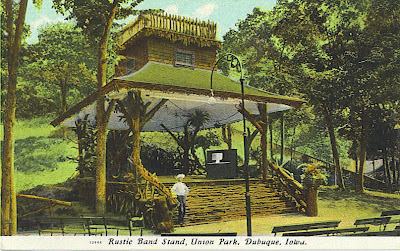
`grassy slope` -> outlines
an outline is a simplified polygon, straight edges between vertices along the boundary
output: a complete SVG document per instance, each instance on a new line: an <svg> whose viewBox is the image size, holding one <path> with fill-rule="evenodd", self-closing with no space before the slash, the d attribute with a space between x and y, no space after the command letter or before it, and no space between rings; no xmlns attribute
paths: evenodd
<svg viewBox="0 0 400 251"><path fill-rule="evenodd" d="M68 140L64 141L60 139L50 138L49 135L54 134L57 129L49 125L50 118L37 118L37 119L17 121L15 128L15 143L16 151L15 159L16 167L15 177L16 191L18 192L32 188L38 185L53 184L65 181L76 171L76 164L71 162L64 157L68 156L73 157L77 155L77 150L73 148L75 144ZM28 170L22 173L21 169ZM50 166L45 167L50 163ZM0 132L2 136L3 131ZM55 159L58 161L51 161Z"/></svg>

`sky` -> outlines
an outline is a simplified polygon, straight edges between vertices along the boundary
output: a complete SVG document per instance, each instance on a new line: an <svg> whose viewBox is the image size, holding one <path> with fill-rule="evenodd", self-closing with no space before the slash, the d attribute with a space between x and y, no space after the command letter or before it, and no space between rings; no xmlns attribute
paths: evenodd
<svg viewBox="0 0 400 251"><path fill-rule="evenodd" d="M247 14L251 13L254 7L258 7L265 9L271 9L275 4L277 0L192 0L144 0L138 7L138 9L150 9L148 8L164 9L167 13L172 14L185 16L193 18L198 18L206 21L208 20L217 23L218 29L218 39L222 40L222 36L232 28L235 28L235 24L240 20L246 18ZM54 9L52 9L52 0L43 0L43 4L41 9L39 12L33 5L32 1L29 1L28 6L26 21L31 26L31 35L27 40L28 43L35 43L37 40L38 29L42 26L44 26L49 23L62 22L66 22L65 17L56 13Z"/></svg>

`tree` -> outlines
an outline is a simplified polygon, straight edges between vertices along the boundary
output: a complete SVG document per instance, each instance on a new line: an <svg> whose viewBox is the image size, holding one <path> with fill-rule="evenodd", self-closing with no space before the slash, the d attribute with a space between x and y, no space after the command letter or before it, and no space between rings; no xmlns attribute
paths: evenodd
<svg viewBox="0 0 400 251"><path fill-rule="evenodd" d="M112 0L114 1L104 0L95 1L89 0L78 1L70 0L53 0L53 5L57 11L63 14L69 14L68 19L76 19L76 25L84 30L97 49L97 88L100 89L106 84L107 50L110 34L114 19L123 19L131 15L140 13L134 8L144 0ZM106 140L107 118L105 108L105 96L99 96L96 109L97 133L96 166L96 211L103 214L106 210ZM133 163L136 165L141 163Z"/></svg>
<svg viewBox="0 0 400 251"><path fill-rule="evenodd" d="M190 171L189 162L189 152L194 146L196 142L197 135L200 130L209 119L209 115L207 112L196 110L195 112L188 114L188 118L186 122L183 127L183 134L179 135L174 134L169 128L162 124L161 125L165 131L167 131L171 136L183 150L183 173L187 175Z"/></svg>
<svg viewBox="0 0 400 251"><path fill-rule="evenodd" d="M5 0L5 2L2 1L2 9L4 2L5 14L6 35L7 39L6 43L7 47L8 75L8 84L4 122L4 141L2 145L1 158L2 167L1 206L1 235L11 235L17 233L17 215L16 198L14 180L14 162L13 158L14 130L16 103L16 93L19 58L22 36L27 7L27 0L20 0L18 7L18 11L14 12L13 0ZM42 1L34 1L35 5L39 7Z"/></svg>
<svg viewBox="0 0 400 251"><path fill-rule="evenodd" d="M55 94L54 87L60 90L59 97L50 97L53 99L58 100L54 103L60 104L59 109L59 115L67 111L67 93L70 97L69 105L75 103L88 95L94 91L94 84L95 80L92 72L95 68L95 57L90 46L85 39L80 29L76 29L72 23L59 23L47 25L39 30L38 43L30 46L30 55L31 63L25 68L24 77L35 82L35 85L39 85L48 90L48 94Z"/></svg>
<svg viewBox="0 0 400 251"><path fill-rule="evenodd" d="M399 82L400 78L400 60L399 56L400 44L400 29L399 25L400 3L393 1L382 0L378 1L371 1L367 7L364 16L364 27L357 32L353 34L351 52L352 58L345 66L349 76L346 83L348 87L344 91L343 97L339 102L344 105L351 111L343 114L348 122L353 139L358 147L359 162L359 166L356 191L360 193L364 192L363 183L364 164L367 157L367 143L370 136L370 127L374 125L371 115L377 106L386 107L395 107L398 102L398 96L400 92Z"/></svg>

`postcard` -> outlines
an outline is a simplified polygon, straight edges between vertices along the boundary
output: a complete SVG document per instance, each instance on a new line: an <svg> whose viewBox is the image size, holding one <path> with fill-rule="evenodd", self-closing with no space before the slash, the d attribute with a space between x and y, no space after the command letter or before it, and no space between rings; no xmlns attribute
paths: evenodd
<svg viewBox="0 0 400 251"><path fill-rule="evenodd" d="M244 0L158 1L125 1L5 0L2 6L2 61L1 134L2 138L1 223L0 250L147 250L151 249L202 250L398 250L400 246L400 164L399 158L400 128L399 104L400 90L400 29L399 25L400 3L391 0L373 1Z"/></svg>

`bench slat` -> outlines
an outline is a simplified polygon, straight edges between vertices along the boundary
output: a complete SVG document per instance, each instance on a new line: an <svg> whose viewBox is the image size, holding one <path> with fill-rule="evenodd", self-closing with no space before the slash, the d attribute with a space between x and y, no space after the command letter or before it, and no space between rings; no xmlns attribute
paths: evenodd
<svg viewBox="0 0 400 251"><path fill-rule="evenodd" d="M272 233L288 232L302 230L316 229L325 228L331 228L338 227L338 226L340 223L340 221L325 221L327 222L322 222L303 224L290 225L282 226L276 226L272 229Z"/></svg>
<svg viewBox="0 0 400 251"><path fill-rule="evenodd" d="M351 228L333 229L326 230L308 231L293 232L283 233L282 237L283 236L309 236L328 235L333 235L342 233L346 233L353 232L353 233L358 232L365 232L369 230L369 227L359 227L355 228Z"/></svg>
<svg viewBox="0 0 400 251"><path fill-rule="evenodd" d="M235 232L231 232L227 233L161 233L161 236L237 236L237 233Z"/></svg>
<svg viewBox="0 0 400 251"><path fill-rule="evenodd" d="M400 210L392 210L388 211L384 211L381 213L381 217L387 216L391 216L400 215Z"/></svg>

